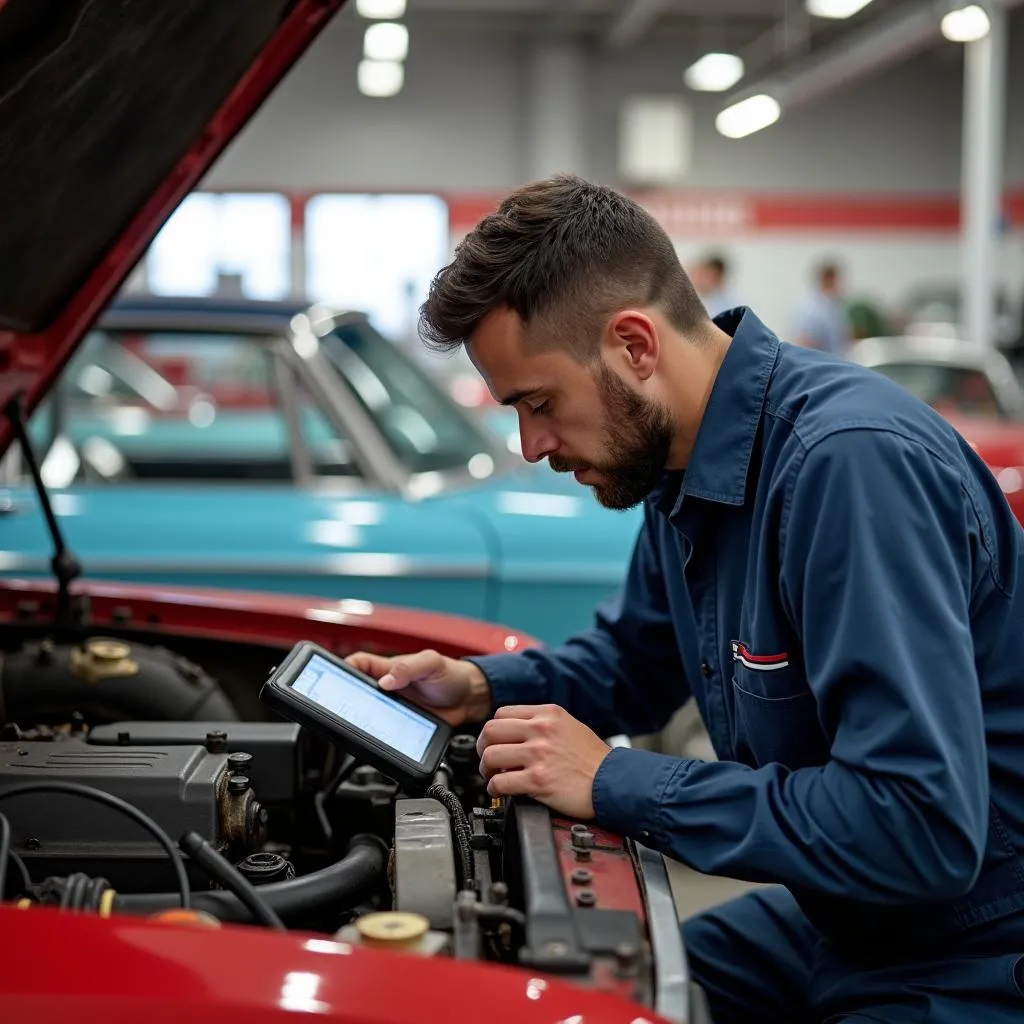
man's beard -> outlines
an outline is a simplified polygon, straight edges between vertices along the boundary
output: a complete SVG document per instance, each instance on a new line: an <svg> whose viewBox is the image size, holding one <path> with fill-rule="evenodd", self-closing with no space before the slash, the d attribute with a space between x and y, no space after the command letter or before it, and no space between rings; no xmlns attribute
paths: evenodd
<svg viewBox="0 0 1024 1024"><path fill-rule="evenodd" d="M670 412L638 395L601 363L594 376L604 405L606 458L599 463L589 463L562 457L556 454L549 456L549 464L556 472L570 472L594 469L604 478L602 482L593 486L598 502L609 509L626 510L639 504L659 482L664 472L675 430Z"/></svg>

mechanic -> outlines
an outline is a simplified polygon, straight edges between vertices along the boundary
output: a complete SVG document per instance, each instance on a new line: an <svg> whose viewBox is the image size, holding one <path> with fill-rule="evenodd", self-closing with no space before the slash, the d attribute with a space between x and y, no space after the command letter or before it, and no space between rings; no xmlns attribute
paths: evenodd
<svg viewBox="0 0 1024 1024"><path fill-rule="evenodd" d="M609 508L644 504L644 521L622 592L598 612L594 627L554 648L456 661L428 651L393 659L358 653L352 663L458 723L484 721L479 747L492 795L530 794L558 811L630 836L702 872L782 885L761 887L683 924L690 971L708 994L715 1022L1024 1022L1024 536L990 471L939 415L882 376L823 353L781 343L747 308L709 320L665 233L637 204L609 189L561 176L521 188L468 235L434 281L422 312L422 336L435 349L464 344L497 400L518 409L524 457L576 475ZM601 736L659 731L692 693L721 760L707 762L636 749L609 749Z"/></svg>

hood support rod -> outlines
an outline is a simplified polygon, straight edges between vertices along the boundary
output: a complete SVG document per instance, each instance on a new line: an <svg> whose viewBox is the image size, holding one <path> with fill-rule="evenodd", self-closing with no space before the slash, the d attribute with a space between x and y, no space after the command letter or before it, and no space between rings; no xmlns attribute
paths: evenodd
<svg viewBox="0 0 1024 1024"><path fill-rule="evenodd" d="M24 416L23 395L19 394L9 400L4 409L4 414L10 423L32 476L34 487L42 507L53 542L54 550L51 567L58 586L57 600L54 618L54 628L59 637L73 634L75 625L69 585L82 573L81 565L67 546L53 510L46 484L43 480L39 462L28 435Z"/></svg>

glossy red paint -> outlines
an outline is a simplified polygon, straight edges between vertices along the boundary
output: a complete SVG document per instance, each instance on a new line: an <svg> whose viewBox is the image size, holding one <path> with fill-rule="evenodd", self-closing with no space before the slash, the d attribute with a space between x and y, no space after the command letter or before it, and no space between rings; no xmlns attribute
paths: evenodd
<svg viewBox="0 0 1024 1024"><path fill-rule="evenodd" d="M461 617L405 609L359 601L337 601L260 593L93 582L78 582L72 593L88 596L93 630L134 628L164 634L171 638L198 637L287 647L304 638L345 654L357 649L399 653L431 648L449 656L515 651L537 645L537 641L523 633ZM0 580L0 623L30 622L25 609L34 603L42 622L51 613L56 587L47 581Z"/></svg>
<svg viewBox="0 0 1024 1024"><path fill-rule="evenodd" d="M213 1024L245 1020L246 1024L282 1023L301 1013L339 1024L422 1024L484 1019L493 1024L653 1024L662 1019L622 999L516 969L436 958L428 959L334 943L321 937L277 934L254 928L199 929L124 917L103 920L42 909L23 911L6 906L0 909L0 1006L5 1020L50 1022L72 1017L79 1024L116 1024L122 1022Z"/></svg>
<svg viewBox="0 0 1024 1024"><path fill-rule="evenodd" d="M0 407L19 392L24 394L28 411L36 407L85 333L103 310L167 218L192 189L340 7L345 0L297 0L290 13L211 120L201 137L136 214L121 236L49 328L34 335L0 331L0 355L4 355L4 371L0 376ZM6 419L0 423L0 455L6 449L12 433Z"/></svg>

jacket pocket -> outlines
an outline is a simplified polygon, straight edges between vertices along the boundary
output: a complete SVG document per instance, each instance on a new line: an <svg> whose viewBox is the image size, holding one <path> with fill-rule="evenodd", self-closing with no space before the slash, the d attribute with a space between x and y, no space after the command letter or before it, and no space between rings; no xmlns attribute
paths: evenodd
<svg viewBox="0 0 1024 1024"><path fill-rule="evenodd" d="M823 764L829 757L829 742L818 720L817 702L800 667L792 665L771 670L753 669L738 661L734 663L733 694L735 713L737 749L742 759L758 766L770 763L780 763L792 769Z"/></svg>

